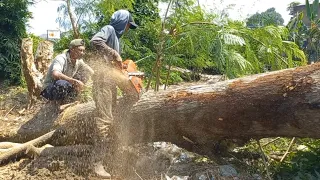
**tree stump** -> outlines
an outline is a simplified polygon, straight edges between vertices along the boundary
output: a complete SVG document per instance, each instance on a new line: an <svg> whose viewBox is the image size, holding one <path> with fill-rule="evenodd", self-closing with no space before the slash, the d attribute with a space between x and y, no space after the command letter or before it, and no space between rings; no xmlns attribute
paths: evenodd
<svg viewBox="0 0 320 180"><path fill-rule="evenodd" d="M33 42L31 38L25 38L22 40L21 53L21 59L22 71L27 85L29 96L29 101L28 108L30 108L34 103L36 99L40 97L40 93L42 89L42 85L41 80L43 78L43 74L38 71L34 63L33 48Z"/></svg>
<svg viewBox="0 0 320 180"><path fill-rule="evenodd" d="M37 48L37 50L35 56L35 64L37 69L44 75L46 74L51 61L53 58L53 54L54 54L53 50L53 46L54 44L50 41L46 40L41 42L40 42Z"/></svg>

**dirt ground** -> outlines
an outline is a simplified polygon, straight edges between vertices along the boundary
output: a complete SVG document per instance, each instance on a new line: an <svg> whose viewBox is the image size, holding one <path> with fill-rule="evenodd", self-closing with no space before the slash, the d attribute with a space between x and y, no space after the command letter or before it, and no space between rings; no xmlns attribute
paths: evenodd
<svg viewBox="0 0 320 180"><path fill-rule="evenodd" d="M150 144L142 144L131 147L122 147L119 151L121 158L115 159L111 153L105 163L109 172L113 175L113 179L124 179L133 180L150 179L181 180L186 179L209 180L218 179L222 180L227 179L259 179L259 177L254 177L230 164L226 161L217 160L213 157L210 158L193 153L180 148L173 144L164 142L158 142ZM35 158L24 157L14 162L0 166L0 179L30 179L34 180L59 179L98 179L91 174L88 156L58 155L60 156L51 155L47 156L42 156ZM40 101L30 110L26 110L27 104L27 93L25 89L19 87L3 88L0 88L0 139L4 140L8 136L22 126L39 113L42 107L46 105L45 101ZM32 128L41 128L47 124L43 122L40 122Z"/></svg>

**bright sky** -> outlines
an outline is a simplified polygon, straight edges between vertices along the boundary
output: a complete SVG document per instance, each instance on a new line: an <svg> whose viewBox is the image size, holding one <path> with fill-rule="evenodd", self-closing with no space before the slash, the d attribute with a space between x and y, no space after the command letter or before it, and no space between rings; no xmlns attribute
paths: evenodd
<svg viewBox="0 0 320 180"><path fill-rule="evenodd" d="M290 20L290 16L286 9L289 3L296 1L300 2L304 5L305 0L199 0L202 6L208 9L221 11L227 7L231 4L236 5L230 10L228 10L231 18L236 19L244 19L250 15L254 14L257 12L262 12L268 9L268 8L275 7L277 12L279 12L285 20L285 24ZM47 30L55 30L59 29L59 25L56 21L58 15L57 10L58 6L63 2L58 0L52 1L48 0L46 1L41 1L28 9L33 13L33 18L29 22L29 26L28 31L37 35L46 34Z"/></svg>

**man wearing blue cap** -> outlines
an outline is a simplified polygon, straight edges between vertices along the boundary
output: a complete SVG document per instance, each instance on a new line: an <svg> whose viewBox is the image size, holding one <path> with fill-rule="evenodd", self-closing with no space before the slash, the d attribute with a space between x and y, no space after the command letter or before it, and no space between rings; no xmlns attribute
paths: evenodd
<svg viewBox="0 0 320 180"><path fill-rule="evenodd" d="M120 55L121 51L119 38L120 39L122 35L130 29L134 29L138 27L134 22L130 13L126 10L119 10L114 12L111 18L110 24L105 26L97 33L93 37L90 42L98 55L98 65L95 69L95 73L93 77L93 97L96 107L95 123L98 130L98 136L95 142L94 155L93 161L95 174L103 178L110 178L111 176L104 168L102 162L105 156L107 147L106 140L110 137L109 130L113 124L112 108L116 103L117 90L115 86L119 86L118 78L123 75L120 71L122 68L122 59Z"/></svg>

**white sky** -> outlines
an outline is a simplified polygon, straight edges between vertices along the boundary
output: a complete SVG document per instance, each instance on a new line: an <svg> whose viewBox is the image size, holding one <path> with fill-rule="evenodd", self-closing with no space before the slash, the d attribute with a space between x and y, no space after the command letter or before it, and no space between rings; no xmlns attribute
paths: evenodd
<svg viewBox="0 0 320 180"><path fill-rule="evenodd" d="M268 9L268 8L275 7L277 12L281 14L285 21L285 25L290 19L290 16L286 9L289 3L296 1L300 2L304 5L305 0L199 0L202 6L209 10L220 11L229 6L227 5L233 4L235 5L232 9L228 10L231 18L236 19L244 19L250 15L254 14L257 12L262 12ZM53 1L48 0L46 1L41 1L28 9L33 13L33 19L29 20L29 25L28 32L33 33L37 35L46 34L47 30L55 30L59 29L59 25L55 22L58 16L57 9L62 2L57 0Z"/></svg>

